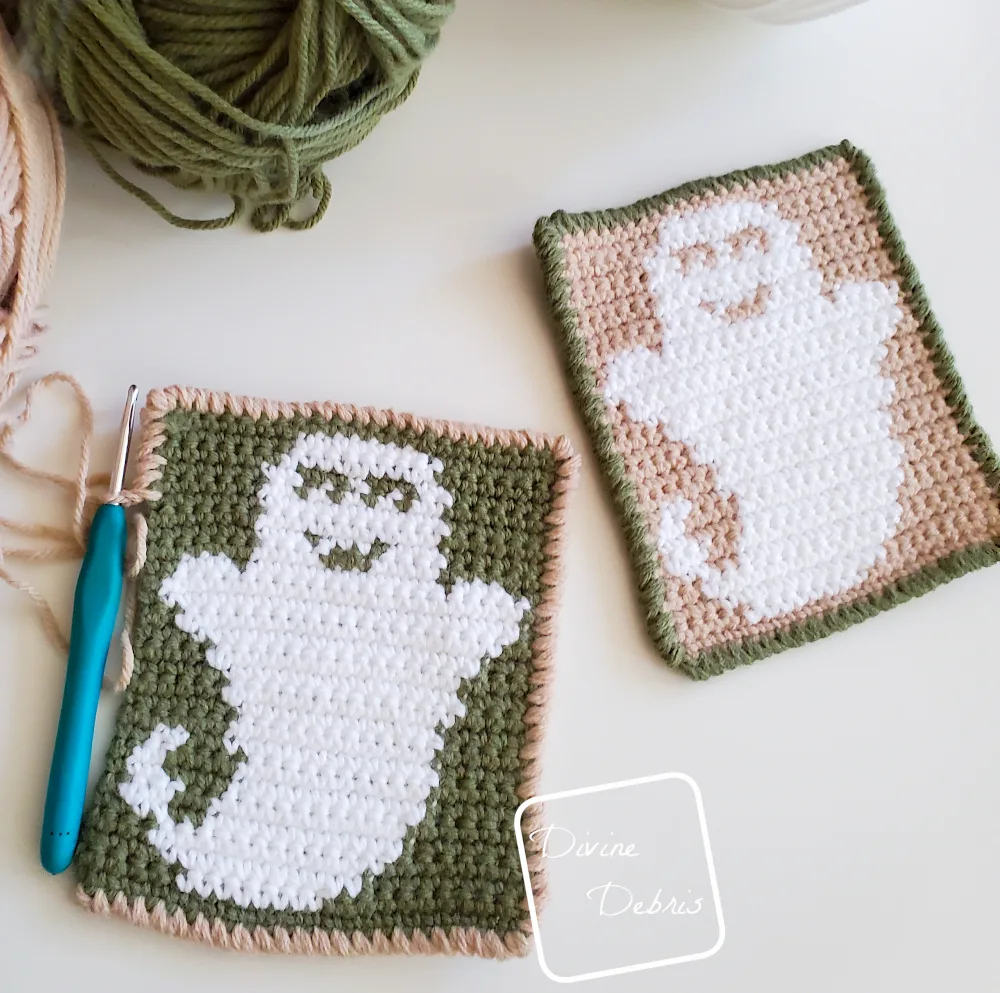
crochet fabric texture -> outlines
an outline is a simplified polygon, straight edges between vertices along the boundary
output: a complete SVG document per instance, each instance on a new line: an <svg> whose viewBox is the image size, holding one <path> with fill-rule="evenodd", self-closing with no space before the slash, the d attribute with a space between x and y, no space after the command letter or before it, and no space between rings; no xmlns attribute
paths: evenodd
<svg viewBox="0 0 1000 993"><path fill-rule="evenodd" d="M76 862L82 899L92 909L212 943L246 949L351 954L370 952L455 952L501 957L526 953L531 929L512 823L516 807L535 791L542 720L551 665L564 503L577 466L566 439L461 426L330 404L291 405L174 388L152 393L144 410L138 474L150 496L146 547L132 636L136 664Z"/></svg>
<svg viewBox="0 0 1000 993"><path fill-rule="evenodd" d="M869 159L846 142L792 161L693 183L623 209L573 215L560 212L537 222L535 240L571 383L622 516L652 637L668 662L698 679L829 634L999 558L998 461L973 416L938 325L889 213Z"/></svg>

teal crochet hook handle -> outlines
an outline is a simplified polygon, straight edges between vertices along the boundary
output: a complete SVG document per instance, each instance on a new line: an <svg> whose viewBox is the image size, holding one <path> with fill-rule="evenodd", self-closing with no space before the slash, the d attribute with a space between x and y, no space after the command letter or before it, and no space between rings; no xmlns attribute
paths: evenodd
<svg viewBox="0 0 1000 993"><path fill-rule="evenodd" d="M53 875L68 869L77 844L85 801L96 718L105 665L121 599L127 539L125 509L116 503L122 487L138 388L130 387L119 437L109 503L100 506L94 515L76 587L67 671L45 802L40 851L42 866Z"/></svg>
<svg viewBox="0 0 1000 993"><path fill-rule="evenodd" d="M41 842L41 863L48 872L56 874L68 869L77 843L86 794L95 724L106 659L113 633L121 597L123 569L126 545L126 524L124 507L107 504L98 508L92 523L87 547L76 587L70 645L65 684L45 804Z"/></svg>

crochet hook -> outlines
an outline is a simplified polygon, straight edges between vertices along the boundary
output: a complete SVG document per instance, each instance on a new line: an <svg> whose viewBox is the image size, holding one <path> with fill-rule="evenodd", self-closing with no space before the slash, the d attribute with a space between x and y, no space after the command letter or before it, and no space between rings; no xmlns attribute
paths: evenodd
<svg viewBox="0 0 1000 993"><path fill-rule="evenodd" d="M106 660L121 600L126 544L125 509L117 502L122 489L138 389L134 384L129 390L121 425L108 501L99 507L94 515L76 587L67 670L45 804L41 841L41 865L52 874L62 873L69 866L77 843L85 800L98 703Z"/></svg>

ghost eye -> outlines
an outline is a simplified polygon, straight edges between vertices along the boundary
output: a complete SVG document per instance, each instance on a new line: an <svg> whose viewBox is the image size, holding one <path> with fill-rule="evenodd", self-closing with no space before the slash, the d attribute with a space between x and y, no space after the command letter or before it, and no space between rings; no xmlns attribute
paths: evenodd
<svg viewBox="0 0 1000 993"><path fill-rule="evenodd" d="M676 259L683 275L688 275L704 269L714 268L718 265L719 259L718 251L711 243L701 242L696 244L678 248L671 252L672 257Z"/></svg>
<svg viewBox="0 0 1000 993"><path fill-rule="evenodd" d="M738 260L755 253L763 253L769 251L768 233L763 228L756 226L748 226L726 239L726 244L730 247L733 257Z"/></svg>
<svg viewBox="0 0 1000 993"><path fill-rule="evenodd" d="M294 491L301 499L306 499L308 492L313 490L324 492L332 502L339 502L350 488L349 478L343 473L324 470L318 467L298 466L297 471L303 481L301 485L295 487Z"/></svg>
<svg viewBox="0 0 1000 993"><path fill-rule="evenodd" d="M401 495L396 501L397 509L404 514L418 498L416 487L408 481L394 479L387 476L378 477L370 475L366 479L369 492L362 497L367 506L374 507L379 498L388 496L394 491L398 491Z"/></svg>

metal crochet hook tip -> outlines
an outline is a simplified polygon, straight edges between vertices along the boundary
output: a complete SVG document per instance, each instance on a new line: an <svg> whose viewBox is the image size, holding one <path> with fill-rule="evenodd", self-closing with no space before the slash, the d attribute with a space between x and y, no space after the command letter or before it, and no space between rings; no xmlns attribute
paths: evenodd
<svg viewBox="0 0 1000 993"><path fill-rule="evenodd" d="M109 494L109 500L113 502L119 497L122 489L133 426L134 412L138 394L138 387L133 384L129 389L123 414L118 441Z"/></svg>

